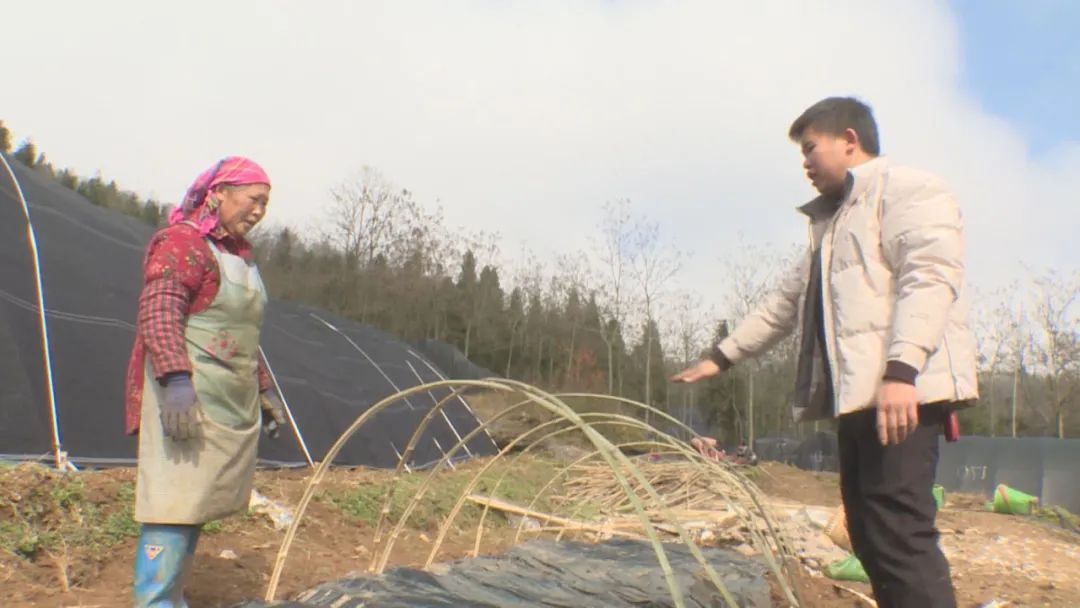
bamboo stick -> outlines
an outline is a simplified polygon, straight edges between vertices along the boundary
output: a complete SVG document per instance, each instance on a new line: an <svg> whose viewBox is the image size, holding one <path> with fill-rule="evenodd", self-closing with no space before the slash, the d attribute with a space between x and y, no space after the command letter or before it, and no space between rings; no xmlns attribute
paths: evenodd
<svg viewBox="0 0 1080 608"><path fill-rule="evenodd" d="M760 550L791 605L799 605L787 568L790 545L775 525L761 491L727 463L708 460L676 437L622 414L580 414L563 402L562 398L583 397L606 399L642 408L690 433L684 424L656 408L621 398L598 395L553 395L526 384L510 380L448 381L423 385L389 397L359 416L338 440L316 469L300 502L297 515L282 544L267 591L267 600L273 600L287 554L315 487L344 443L377 412L407 395L437 387L457 388L480 387L523 394L525 399L488 420L445 453L440 465L451 457L478 432L511 411L532 404L555 415L556 420L541 427L567 425L536 439L536 427L516 438L525 449L509 458L513 461L549 437L568 432L580 432L594 449L588 456L557 472L526 508L494 497L508 470L504 470L489 497L471 493L484 471L507 453L502 449L472 480L441 527L429 561L437 554L441 543L465 501L485 505L475 541L478 552L485 514L492 509L523 516L518 531L519 536L528 516L545 523L537 531L580 532L605 536L618 535L638 538L651 542L676 607L685 605L658 534L674 535L686 545L725 600L733 601L722 581L705 559L689 530L717 530L741 522L755 546ZM654 439L648 442L651 451L678 457L678 461L657 461L644 457L629 457L622 451L631 444L615 445L595 429L605 425L622 426L647 432ZM385 568L392 549L411 514L440 469L438 465L431 470L391 530L382 549L371 552L375 572ZM429 412L415 432L395 472L395 480L425 427L443 407L448 397ZM570 515L540 512L532 507L551 487L560 494L546 498L553 507L574 511ZM388 490L376 532L376 545L381 543L395 487ZM609 515L602 523L583 521L575 516L586 505Z"/></svg>

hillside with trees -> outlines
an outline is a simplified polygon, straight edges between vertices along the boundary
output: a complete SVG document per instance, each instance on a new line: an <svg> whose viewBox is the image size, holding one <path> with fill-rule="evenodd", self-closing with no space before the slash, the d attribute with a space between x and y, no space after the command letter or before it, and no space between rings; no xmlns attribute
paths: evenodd
<svg viewBox="0 0 1080 608"><path fill-rule="evenodd" d="M414 341L431 338L452 344L480 367L551 390L607 393L647 402L730 443L746 437L807 434L816 427L794 425L787 405L794 379L795 340L789 339L759 360L742 365L718 380L692 387L670 385L666 377L699 356L758 303L799 248L781 250L741 241L733 254L716 261L716 277L727 289L718 311L706 306L699 294L674 288L688 254L673 247L655 220L638 213L628 199L603 202L603 217L588 248L544 261L527 254L513 267L499 263L500 241L495 235L450 229L438 207L424 203L367 166L329 189L314 232L286 226L260 227L255 237L263 276L273 296L321 307ZM1080 437L1080 271L1033 271L1026 280L994 294L977 294L974 318L980 349L982 405L963 414L964 433ZM88 178L56 167L29 139L14 147L9 131L0 122L0 147L17 161L49 176L97 205L137 217L152 226L162 226L168 206L159 201L146 200L98 174Z"/></svg>

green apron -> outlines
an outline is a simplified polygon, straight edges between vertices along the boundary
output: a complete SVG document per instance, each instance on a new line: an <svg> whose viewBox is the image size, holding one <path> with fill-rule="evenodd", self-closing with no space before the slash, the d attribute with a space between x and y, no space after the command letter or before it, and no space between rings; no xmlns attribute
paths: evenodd
<svg viewBox="0 0 1080 608"><path fill-rule="evenodd" d="M139 443L135 520L143 523L200 524L247 510L252 489L260 428L260 415L257 373L259 336L266 296L257 268L238 256L220 251L208 240L220 272L220 284L216 297L206 310L189 316L185 328L185 339L193 370L193 382L198 399L206 415L199 437L177 442L163 433L159 415L159 401L163 399L164 390L155 379L147 360L143 391Z"/></svg>

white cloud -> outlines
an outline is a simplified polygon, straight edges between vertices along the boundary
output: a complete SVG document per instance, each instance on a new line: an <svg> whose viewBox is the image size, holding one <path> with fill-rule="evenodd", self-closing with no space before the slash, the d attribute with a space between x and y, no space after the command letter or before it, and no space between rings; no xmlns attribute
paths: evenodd
<svg viewBox="0 0 1080 608"><path fill-rule="evenodd" d="M805 227L792 208L812 195L801 174L799 153L785 138L788 123L806 106L827 94L857 94L875 106L887 154L944 175L959 193L969 222L970 268L976 282L993 286L1018 273L1020 258L1037 266L1080 266L1073 233L1079 225L1080 142L1037 159L1027 156L1023 136L1006 122L989 115L960 88L961 59L954 18L942 3L928 2L574 2L189 2L170 5L116 0L91 3L19 3L17 24L5 29L7 48L20 53L6 64L1 115L20 135L32 135L53 160L87 173L99 168L128 188L174 200L195 174L222 154L245 153L265 164L274 180L274 219L295 222L316 217L328 189L362 164L373 165L426 202L442 201L450 222L502 233L505 252L517 252L523 239L542 254L585 246L606 200L629 196L640 210L662 221L667 234L697 258L682 278L716 302L722 294L716 262L740 233L781 246L804 238Z"/></svg>

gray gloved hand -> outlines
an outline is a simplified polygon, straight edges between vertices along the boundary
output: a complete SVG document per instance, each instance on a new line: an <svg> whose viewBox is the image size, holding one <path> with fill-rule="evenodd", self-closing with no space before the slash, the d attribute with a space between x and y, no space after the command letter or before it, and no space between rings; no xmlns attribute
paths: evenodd
<svg viewBox="0 0 1080 608"><path fill-rule="evenodd" d="M165 435L175 440L184 440L196 437L201 434L201 425L204 419L204 414L197 400L191 376L187 374L172 374L165 379L164 397L159 406L162 426Z"/></svg>
<svg viewBox="0 0 1080 608"><path fill-rule="evenodd" d="M284 404L280 397L272 390L266 390L261 393L260 397L260 402L262 411L263 431L272 439L276 439L279 435L280 428L285 426L287 423Z"/></svg>

